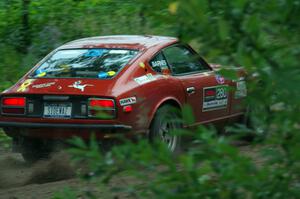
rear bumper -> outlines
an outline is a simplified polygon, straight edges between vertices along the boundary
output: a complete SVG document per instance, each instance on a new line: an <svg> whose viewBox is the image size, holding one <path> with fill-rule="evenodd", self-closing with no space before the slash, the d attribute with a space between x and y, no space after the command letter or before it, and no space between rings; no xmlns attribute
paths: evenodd
<svg viewBox="0 0 300 199"><path fill-rule="evenodd" d="M39 123L11 122L0 122L0 128L12 127L19 128L58 128L77 129L85 129L104 130L131 130L132 128L132 126L125 125L119 124L74 124L54 123Z"/></svg>

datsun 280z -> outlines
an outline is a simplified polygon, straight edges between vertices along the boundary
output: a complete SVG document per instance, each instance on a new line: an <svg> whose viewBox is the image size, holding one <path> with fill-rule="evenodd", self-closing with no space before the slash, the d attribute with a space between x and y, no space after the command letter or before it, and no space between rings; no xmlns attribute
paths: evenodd
<svg viewBox="0 0 300 199"><path fill-rule="evenodd" d="M225 122L236 121L244 115L245 111L240 105L247 92L242 70L236 70L240 80L232 81L217 74L218 66L209 64L194 51L189 45L183 44L176 38L157 36L131 36L121 35L86 38L70 42L56 49L44 58L13 86L0 94L0 125L8 136L13 138L13 147L21 152L25 160L32 161L45 157L51 152L53 140L66 139L77 136L88 140L93 132L98 140L104 140L116 134L133 135L138 134L147 136L149 140L160 139L165 143L171 151L178 151L180 144L180 136L169 133L173 129L182 127L181 122L167 120L168 117L180 119L181 115L171 110L176 109L180 111L186 103L192 107L195 118L195 123L189 126L204 124L214 124Z"/></svg>

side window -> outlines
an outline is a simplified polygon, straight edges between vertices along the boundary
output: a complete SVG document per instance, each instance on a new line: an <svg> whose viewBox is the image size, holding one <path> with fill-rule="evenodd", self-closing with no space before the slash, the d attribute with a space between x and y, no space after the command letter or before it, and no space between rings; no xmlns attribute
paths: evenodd
<svg viewBox="0 0 300 199"><path fill-rule="evenodd" d="M168 48L166 48L163 52L172 70L173 74L181 74L195 72L199 71L208 70L207 66L201 63L199 57L193 53L187 48L183 46L172 46Z"/></svg>
<svg viewBox="0 0 300 199"><path fill-rule="evenodd" d="M165 59L165 58L161 52L159 53L154 57L152 59L150 62L150 64L154 71L159 72L157 73L161 73L163 69L168 69L168 65L166 60Z"/></svg>

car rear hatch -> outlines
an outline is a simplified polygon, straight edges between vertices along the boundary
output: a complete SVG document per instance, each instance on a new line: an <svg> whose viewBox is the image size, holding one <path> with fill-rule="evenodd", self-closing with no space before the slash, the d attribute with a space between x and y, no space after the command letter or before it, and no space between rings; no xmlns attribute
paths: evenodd
<svg viewBox="0 0 300 199"><path fill-rule="evenodd" d="M114 82L113 80L81 79L50 79L42 78L40 79L29 79L22 81L17 84L7 92L2 95L1 100L1 115L8 116L30 117L37 118L68 119L86 119L90 118L113 119L117 117L116 112L117 113L115 101L111 94L111 92Z"/></svg>

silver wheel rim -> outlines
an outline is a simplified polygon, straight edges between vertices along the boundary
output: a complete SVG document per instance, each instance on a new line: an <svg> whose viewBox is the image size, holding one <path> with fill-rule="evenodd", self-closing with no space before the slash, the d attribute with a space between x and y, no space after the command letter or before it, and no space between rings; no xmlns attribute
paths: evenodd
<svg viewBox="0 0 300 199"><path fill-rule="evenodd" d="M159 135L162 142L166 144L169 150L173 152L175 151L178 137L176 135L172 135L172 132L170 132L176 128L176 124L174 122L166 121L165 121L161 123L159 131Z"/></svg>

